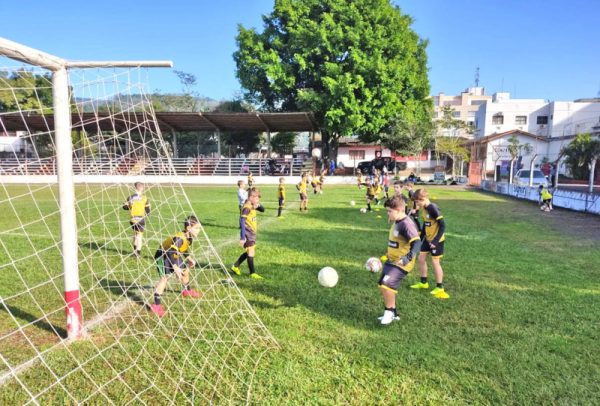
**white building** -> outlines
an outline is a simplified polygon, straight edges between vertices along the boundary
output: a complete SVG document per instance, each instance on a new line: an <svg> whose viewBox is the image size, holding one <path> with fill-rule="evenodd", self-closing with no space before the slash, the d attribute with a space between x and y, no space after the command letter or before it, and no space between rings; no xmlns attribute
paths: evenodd
<svg viewBox="0 0 600 406"><path fill-rule="evenodd" d="M481 105L476 115L476 132L472 150L472 161L484 162L485 173L493 173L499 166L504 167L508 159L505 150L511 136L517 136L522 144L529 144L532 149L530 153L523 153L519 160L520 167L528 167L533 158L535 168L543 161L554 162L559 159L561 149L572 141L577 134L588 132L600 136L600 99L581 99L570 102L548 102L541 99L510 99L510 93L495 93L491 100ZM559 172L566 173L565 165L559 164Z"/></svg>
<svg viewBox="0 0 600 406"><path fill-rule="evenodd" d="M481 87L472 87L467 89L458 96L445 95L442 91L436 96L432 97L434 108L434 120L442 118L442 108L449 105L453 110L453 118L461 120L465 122L473 128L475 128L476 115L481 105L486 103L487 101L491 101L492 97L485 95L485 88ZM442 135L454 136L458 136L469 139L473 139L473 135L463 130L456 134L451 129L442 131Z"/></svg>

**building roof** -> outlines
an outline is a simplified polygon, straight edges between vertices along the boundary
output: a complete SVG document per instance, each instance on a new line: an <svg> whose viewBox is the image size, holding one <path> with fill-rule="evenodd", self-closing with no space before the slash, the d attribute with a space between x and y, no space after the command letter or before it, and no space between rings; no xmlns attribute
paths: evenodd
<svg viewBox="0 0 600 406"><path fill-rule="evenodd" d="M515 129L504 132L492 134L487 136L466 141L469 145L470 143L477 144L475 143L481 144L488 143L497 139L502 138L507 136L518 135L532 138L539 141L549 142L548 137L544 136L541 136L524 131L522 130Z"/></svg>
<svg viewBox="0 0 600 406"><path fill-rule="evenodd" d="M191 132L196 131L249 131L264 132L299 131L318 131L318 126L313 114L309 112L275 113L248 113L156 112L156 121L161 131ZM85 128L87 132L110 131L122 131L131 128L131 123L138 127L156 130L153 118L147 112L121 112L114 115L114 121L108 113L72 113L72 128L77 129ZM0 129L4 131L46 131L53 129L54 123L53 115L10 113L1 113L0 118Z"/></svg>

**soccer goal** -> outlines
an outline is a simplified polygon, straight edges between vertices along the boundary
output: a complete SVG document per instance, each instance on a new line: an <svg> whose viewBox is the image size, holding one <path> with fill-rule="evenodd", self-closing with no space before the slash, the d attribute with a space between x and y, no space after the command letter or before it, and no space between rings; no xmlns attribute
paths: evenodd
<svg viewBox="0 0 600 406"><path fill-rule="evenodd" d="M202 223L203 213L196 212L170 161L170 147L164 139L145 88L149 67L169 67L171 62L70 62L0 38L0 53L11 66L0 69L0 299L0 404L109 403L116 404L249 403L253 377L261 356L278 345L231 278L203 228L190 247L197 264L191 271L191 285L204 294L201 298L182 297L178 281L171 281L162 297L169 311L161 319L149 311L158 274L153 254L164 239L182 230L185 217L195 214ZM133 231L123 204L132 193L134 182L143 182L151 210L146 219L141 259L131 255ZM14 60L28 65L16 67Z"/></svg>

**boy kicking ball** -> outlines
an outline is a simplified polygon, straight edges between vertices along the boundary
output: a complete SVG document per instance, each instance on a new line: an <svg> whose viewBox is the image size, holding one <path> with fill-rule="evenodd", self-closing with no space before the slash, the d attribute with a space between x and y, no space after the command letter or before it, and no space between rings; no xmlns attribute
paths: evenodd
<svg viewBox="0 0 600 406"><path fill-rule="evenodd" d="M199 298L202 294L189 287L190 273L189 269L194 267L196 263L193 258L189 255L189 249L193 241L198 235L200 231L200 224L198 220L195 216L188 216L184 223L184 230L166 239L161 245L155 254L156 262L160 279L155 288L154 297L154 303L149 307L152 312L160 317L164 316L166 311L161 304L162 295L166 287L168 281L173 273L183 285L182 296L186 297Z"/></svg>
<svg viewBox="0 0 600 406"><path fill-rule="evenodd" d="M405 202L402 197L396 196L384 202L387 210L388 220L392 225L389 231L386 259L383 269L382 275L379 282L379 288L383 297L385 309L382 317L379 318L381 325L387 325L399 319L396 310L396 300L397 290L400 283L413 268L421 247L421 243L418 230L414 222L405 213Z"/></svg>

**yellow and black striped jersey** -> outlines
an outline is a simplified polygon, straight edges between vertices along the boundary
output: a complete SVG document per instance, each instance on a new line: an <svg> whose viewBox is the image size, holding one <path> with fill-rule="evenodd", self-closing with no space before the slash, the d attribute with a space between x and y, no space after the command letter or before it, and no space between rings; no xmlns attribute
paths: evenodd
<svg viewBox="0 0 600 406"><path fill-rule="evenodd" d="M387 256L390 261L395 262L399 260L410 252L412 242L418 240L419 240L419 233L416 224L408 217L406 217L401 220L394 222L391 227L389 233L388 241ZM407 264L400 267L409 273L412 270L416 261L416 256Z"/></svg>
<svg viewBox="0 0 600 406"><path fill-rule="evenodd" d="M303 179L298 184L298 188L301 194L307 194L308 179Z"/></svg>
<svg viewBox="0 0 600 406"><path fill-rule="evenodd" d="M125 204L129 210L131 218L137 218L144 217L150 210L150 205L149 201L147 197L136 193L130 196L127 200Z"/></svg>
<svg viewBox="0 0 600 406"><path fill-rule="evenodd" d="M257 217L256 210L250 202L246 202L242 208L241 217L245 219L245 223L246 231L249 231L255 234L257 230Z"/></svg>
<svg viewBox="0 0 600 406"><path fill-rule="evenodd" d="M370 196L375 196L376 192L376 188L373 184L369 184L367 187L367 192L366 194Z"/></svg>
<svg viewBox="0 0 600 406"><path fill-rule="evenodd" d="M282 184L280 184L278 188L278 198L283 199L285 199L285 186Z"/></svg>
<svg viewBox="0 0 600 406"><path fill-rule="evenodd" d="M439 209L434 203L430 203L427 207L422 208L420 211L420 216L423 221L423 225L425 232L425 237L429 243L434 240L439 230L439 221L443 219L443 215ZM445 239L445 234L440 236L438 241L442 243Z"/></svg>

